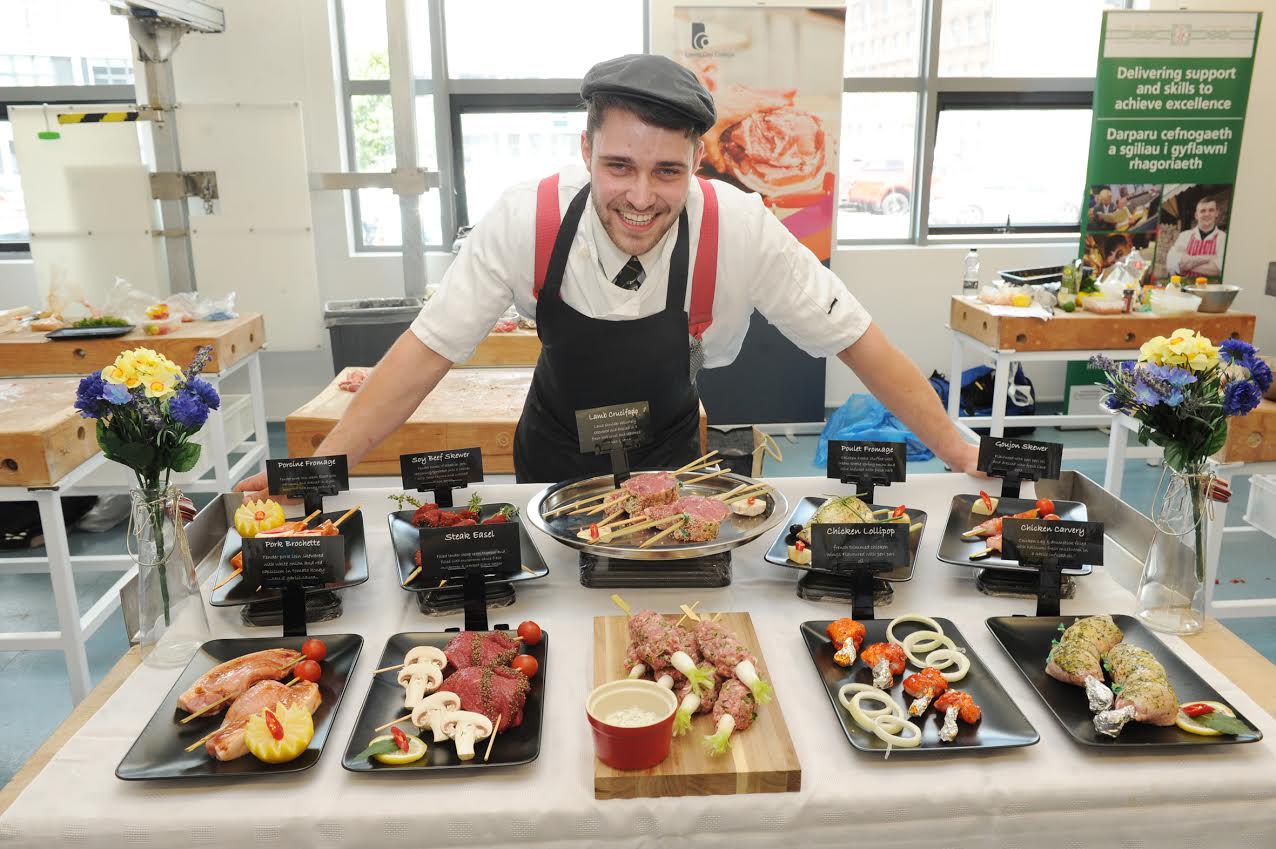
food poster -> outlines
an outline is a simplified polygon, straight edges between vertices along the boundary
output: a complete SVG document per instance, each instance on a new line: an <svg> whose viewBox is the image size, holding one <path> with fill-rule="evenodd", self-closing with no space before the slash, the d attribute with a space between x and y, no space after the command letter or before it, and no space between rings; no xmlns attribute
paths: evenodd
<svg viewBox="0 0 1276 849"><path fill-rule="evenodd" d="M1081 256L1099 275L1136 251L1145 259L1145 281L1164 285L1177 274L1187 285L1199 277L1223 283L1226 244L1255 48L1262 13L1214 13L1111 11L1104 15L1094 98L1092 132L1081 227Z"/></svg>
<svg viewBox="0 0 1276 849"><path fill-rule="evenodd" d="M713 96L719 120L704 137L706 153L700 173L705 178L722 180L759 194L790 231L827 264L832 251L843 82L841 73L845 30L845 8L767 8L676 6L673 58L696 73Z"/></svg>

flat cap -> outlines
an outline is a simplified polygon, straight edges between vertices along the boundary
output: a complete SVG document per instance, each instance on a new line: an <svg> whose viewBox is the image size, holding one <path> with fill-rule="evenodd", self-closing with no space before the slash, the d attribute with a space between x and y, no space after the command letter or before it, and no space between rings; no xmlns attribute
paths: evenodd
<svg viewBox="0 0 1276 849"><path fill-rule="evenodd" d="M599 63L589 70L583 80L580 93L585 102L600 93L628 97L666 107L686 117L696 124L699 132L703 133L716 123L716 113L712 97L693 72L663 55L631 54Z"/></svg>

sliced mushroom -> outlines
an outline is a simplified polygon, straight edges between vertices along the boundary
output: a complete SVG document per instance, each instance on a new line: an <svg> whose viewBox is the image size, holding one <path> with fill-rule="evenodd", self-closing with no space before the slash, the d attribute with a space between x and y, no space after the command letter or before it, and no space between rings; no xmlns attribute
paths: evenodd
<svg viewBox="0 0 1276 849"><path fill-rule="evenodd" d="M430 663L419 662L411 664L400 670L398 677L398 683L406 688L405 707L412 709L428 694L434 692L441 684L443 680L442 670Z"/></svg>
<svg viewBox="0 0 1276 849"><path fill-rule="evenodd" d="M408 651L405 657L405 664L410 665L420 662L424 662L436 666L441 670L447 666L448 662L447 656L442 650L432 646L416 646Z"/></svg>
<svg viewBox="0 0 1276 849"><path fill-rule="evenodd" d="M492 722L483 714L470 711L457 711L447 715L443 725L444 734L454 741L458 757L464 762L474 758L474 743L478 740L486 739L492 732Z"/></svg>
<svg viewBox="0 0 1276 849"><path fill-rule="evenodd" d="M449 691L438 691L424 698L412 710L411 721L418 728L430 728L433 732L434 742L439 743L448 737L442 729L448 715L461 709L461 701L458 695Z"/></svg>

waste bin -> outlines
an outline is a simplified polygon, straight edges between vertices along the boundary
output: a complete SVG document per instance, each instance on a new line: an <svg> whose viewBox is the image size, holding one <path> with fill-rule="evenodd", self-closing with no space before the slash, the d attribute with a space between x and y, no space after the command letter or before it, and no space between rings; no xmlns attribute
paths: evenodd
<svg viewBox="0 0 1276 849"><path fill-rule="evenodd" d="M329 330L334 370L338 372L347 366L374 366L402 333L407 329L422 307L423 301L419 298L369 298L361 299L327 301L324 308L324 324Z"/></svg>

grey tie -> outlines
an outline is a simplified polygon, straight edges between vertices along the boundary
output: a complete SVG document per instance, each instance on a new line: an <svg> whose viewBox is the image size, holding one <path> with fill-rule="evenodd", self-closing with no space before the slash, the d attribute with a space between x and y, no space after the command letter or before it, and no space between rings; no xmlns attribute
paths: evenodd
<svg viewBox="0 0 1276 849"><path fill-rule="evenodd" d="M644 273L641 263L636 256L632 256L612 281L616 286L629 291L635 291L640 287Z"/></svg>

